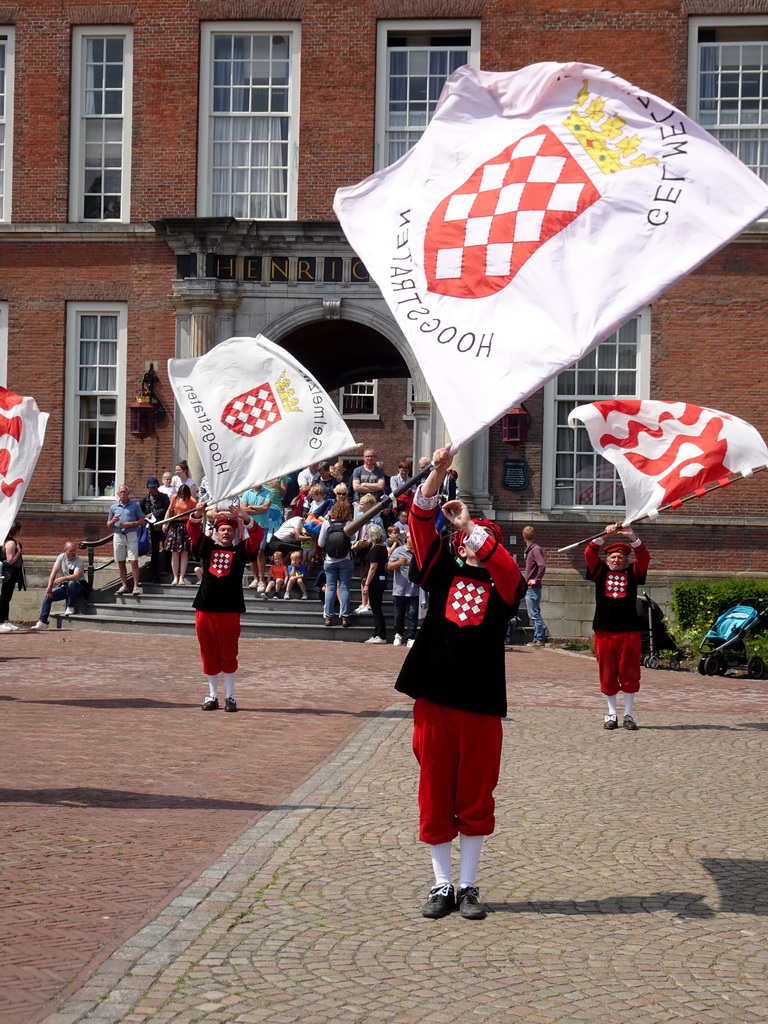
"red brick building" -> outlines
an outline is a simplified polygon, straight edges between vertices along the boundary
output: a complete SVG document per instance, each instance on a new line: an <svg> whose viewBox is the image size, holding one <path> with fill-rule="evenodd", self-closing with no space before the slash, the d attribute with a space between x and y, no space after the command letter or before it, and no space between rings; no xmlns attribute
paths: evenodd
<svg viewBox="0 0 768 1024"><path fill-rule="evenodd" d="M404 339L332 215L334 190L394 160L420 137L448 72L464 63L505 71L543 60L597 63L688 110L764 177L768 177L768 97L760 91L768 66L767 0L618 0L601 10L580 0L518 4L501 0L140 0L124 3L26 0L0 8L0 380L50 411L47 441L23 508L28 551L47 554L67 536L100 535L115 486L124 480L140 495L146 478L185 457L196 464L164 376L168 357L198 355L229 336L263 333L295 353L338 397L358 441L375 446L390 471L404 455L416 460L443 440L442 421ZM553 551L620 517L621 497L611 473L564 423L571 407L599 396L654 397L706 404L743 416L768 436L768 222L760 222L627 324L616 336L525 404L531 417L524 443L505 442L498 424L458 458L461 490L518 538L523 525L534 522L554 568L579 563ZM694 504L652 526L654 566L663 569L767 571L768 473ZM131 435L130 405L153 367L160 407L154 435L142 440Z"/></svg>

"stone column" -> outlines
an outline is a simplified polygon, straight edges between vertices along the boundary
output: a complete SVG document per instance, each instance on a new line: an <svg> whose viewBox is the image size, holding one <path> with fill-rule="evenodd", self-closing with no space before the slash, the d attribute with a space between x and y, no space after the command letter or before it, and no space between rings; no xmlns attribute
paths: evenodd
<svg viewBox="0 0 768 1024"><path fill-rule="evenodd" d="M176 294L172 300L176 313L176 358L198 358L211 350L218 340L217 333L223 328L227 338L231 336L235 310L240 300L239 296ZM176 434L175 440L179 458L185 458L188 463L191 477L199 484L203 474L202 466L197 449L190 436L184 420L176 406L175 414ZM199 287L204 283L197 279L174 283L188 292L191 285ZM205 284L210 286L210 282L206 279Z"/></svg>

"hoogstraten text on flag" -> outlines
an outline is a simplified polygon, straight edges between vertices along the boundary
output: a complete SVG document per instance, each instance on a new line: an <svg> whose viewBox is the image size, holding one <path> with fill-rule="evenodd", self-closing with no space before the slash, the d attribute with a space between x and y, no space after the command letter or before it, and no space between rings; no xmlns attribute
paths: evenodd
<svg viewBox="0 0 768 1024"><path fill-rule="evenodd" d="M582 64L540 63L512 73L488 73L464 66L448 78L437 111L420 141L397 162L356 185L337 191L334 208L349 240L380 289L416 357L457 449L611 334L630 317L768 210L768 186L709 134L675 107L598 67Z"/></svg>
<svg viewBox="0 0 768 1024"><path fill-rule="evenodd" d="M227 340L197 359L169 359L168 375L178 406L187 424L190 440L196 445L213 499L223 498L322 460L332 458L356 445L340 413L320 384L291 354L261 335L255 338L240 337Z"/></svg>

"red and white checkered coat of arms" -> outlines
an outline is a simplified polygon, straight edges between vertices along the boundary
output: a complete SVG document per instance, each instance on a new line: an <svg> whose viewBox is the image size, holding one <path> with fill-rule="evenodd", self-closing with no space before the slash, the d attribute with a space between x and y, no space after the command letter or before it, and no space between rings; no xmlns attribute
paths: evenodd
<svg viewBox="0 0 768 1024"><path fill-rule="evenodd" d="M439 203L430 218L425 237L425 270L430 291L458 298L476 298L489 296L506 287L531 256L545 243L589 208L601 197L586 172L549 128L541 126L477 168L466 182Z"/></svg>
<svg viewBox="0 0 768 1024"><path fill-rule="evenodd" d="M220 421L234 432L246 437L256 436L281 420L279 407L269 383L264 383L230 400L224 408Z"/></svg>
<svg viewBox="0 0 768 1024"><path fill-rule="evenodd" d="M209 572L216 577L223 577L229 575L231 570L234 556L234 549L228 549L214 548L211 553L209 565Z"/></svg>
<svg viewBox="0 0 768 1024"><path fill-rule="evenodd" d="M628 578L626 573L622 572L620 573L609 571L606 576L605 581L605 595L610 598L621 598L626 597L628 585Z"/></svg>
<svg viewBox="0 0 768 1024"><path fill-rule="evenodd" d="M476 626L482 622L489 598L491 590L490 584L469 578L455 577L448 595L446 606L446 618L459 626Z"/></svg>

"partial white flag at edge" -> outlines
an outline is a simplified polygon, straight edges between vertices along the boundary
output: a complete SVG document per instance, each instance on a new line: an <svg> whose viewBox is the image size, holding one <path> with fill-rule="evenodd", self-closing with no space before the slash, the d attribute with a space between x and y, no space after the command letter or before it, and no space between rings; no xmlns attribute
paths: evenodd
<svg viewBox="0 0 768 1024"><path fill-rule="evenodd" d="M34 471L44 440L49 414L40 411L34 398L19 395L0 385L0 466L0 544L4 541L14 521Z"/></svg>

